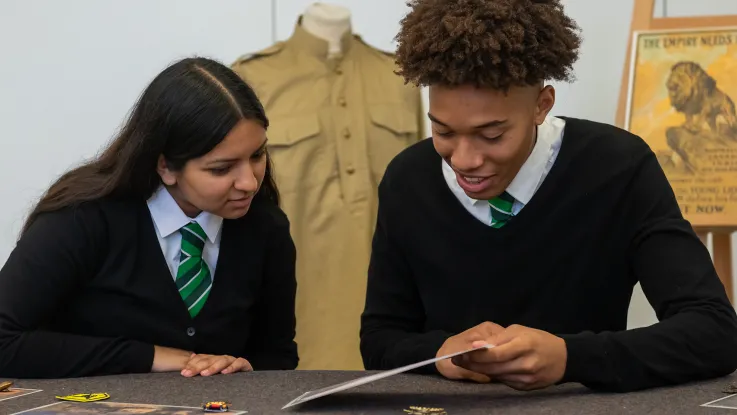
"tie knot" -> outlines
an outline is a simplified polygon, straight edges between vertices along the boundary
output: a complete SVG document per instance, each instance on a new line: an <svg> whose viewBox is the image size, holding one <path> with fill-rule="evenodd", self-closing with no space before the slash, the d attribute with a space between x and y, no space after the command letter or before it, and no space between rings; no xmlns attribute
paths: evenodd
<svg viewBox="0 0 737 415"><path fill-rule="evenodd" d="M201 257L207 236L202 227L196 222L191 222L180 229L182 237L182 250L192 257Z"/></svg>
<svg viewBox="0 0 737 415"><path fill-rule="evenodd" d="M489 204L496 210L507 215L511 215L514 203L514 199L508 192L504 191L503 193L489 200Z"/></svg>
<svg viewBox="0 0 737 415"><path fill-rule="evenodd" d="M495 228L501 228L513 215L514 198L510 194L505 191L500 195L488 201L491 209L491 226Z"/></svg>

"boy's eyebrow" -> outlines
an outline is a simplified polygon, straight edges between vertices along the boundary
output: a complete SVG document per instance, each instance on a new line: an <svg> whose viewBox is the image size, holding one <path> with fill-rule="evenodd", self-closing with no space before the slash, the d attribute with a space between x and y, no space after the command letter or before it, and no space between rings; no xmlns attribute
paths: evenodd
<svg viewBox="0 0 737 415"><path fill-rule="evenodd" d="M492 120L479 125L472 127L475 129L480 129L492 127L497 127L505 124L508 120ZM447 124L439 120L435 117L432 114L428 113L428 118L433 122L441 125L445 127L449 127Z"/></svg>

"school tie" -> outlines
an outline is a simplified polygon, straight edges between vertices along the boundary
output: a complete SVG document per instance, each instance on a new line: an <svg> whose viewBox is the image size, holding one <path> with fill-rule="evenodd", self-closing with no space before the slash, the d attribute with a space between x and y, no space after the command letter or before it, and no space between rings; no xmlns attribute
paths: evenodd
<svg viewBox="0 0 737 415"><path fill-rule="evenodd" d="M204 246L207 235L202 228L197 222L191 222L187 225L183 226L180 230L182 238L180 252L180 262L177 272L176 285L183 300L188 308L191 317L195 317L199 312L206 301L212 285L210 271L202 256Z"/></svg>
<svg viewBox="0 0 737 415"><path fill-rule="evenodd" d="M491 209L491 227L496 228L500 228L505 225L507 221L513 217L513 209L514 199L510 194L505 191L500 195L488 201Z"/></svg>

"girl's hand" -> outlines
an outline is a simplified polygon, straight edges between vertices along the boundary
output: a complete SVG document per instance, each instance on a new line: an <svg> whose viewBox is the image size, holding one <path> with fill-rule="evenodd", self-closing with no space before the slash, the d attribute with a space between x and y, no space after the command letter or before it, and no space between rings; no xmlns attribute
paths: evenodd
<svg viewBox="0 0 737 415"><path fill-rule="evenodd" d="M181 373L184 377L190 377L198 375L204 376L208 376L220 373L225 374L252 371L253 369L250 363L245 358L237 358L227 355L217 355L195 354L193 352Z"/></svg>

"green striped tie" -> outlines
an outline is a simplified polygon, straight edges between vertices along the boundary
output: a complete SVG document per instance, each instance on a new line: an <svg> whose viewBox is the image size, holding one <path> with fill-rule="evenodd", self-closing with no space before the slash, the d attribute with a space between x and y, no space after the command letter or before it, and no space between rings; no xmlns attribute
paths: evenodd
<svg viewBox="0 0 737 415"><path fill-rule="evenodd" d="M202 256L203 250L207 236L201 226L196 222L192 222L180 229L182 237L180 256L180 262L177 273L176 281L176 285L183 300L188 308L190 314L193 318L197 315L205 303L209 294L212 284L210 271Z"/></svg>
<svg viewBox="0 0 737 415"><path fill-rule="evenodd" d="M507 221L513 217L513 209L514 199L510 194L505 191L500 195L488 201L491 209L491 226L494 228L500 228L505 225Z"/></svg>

